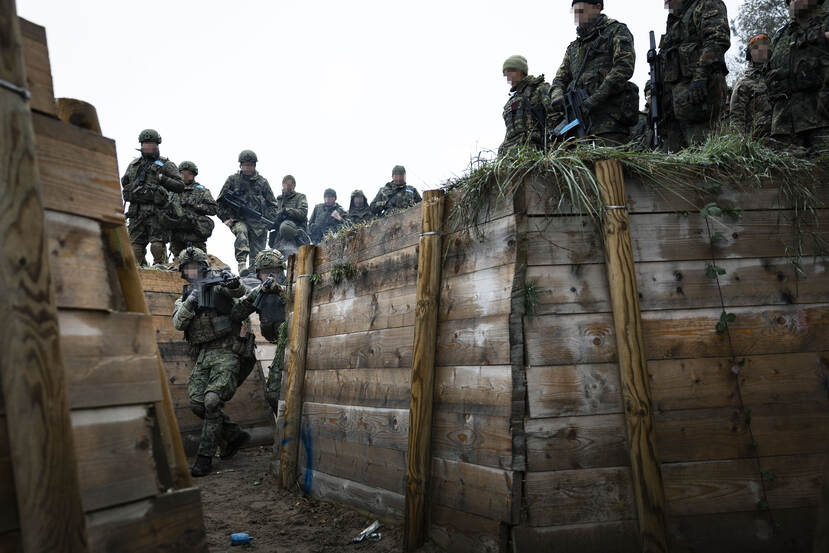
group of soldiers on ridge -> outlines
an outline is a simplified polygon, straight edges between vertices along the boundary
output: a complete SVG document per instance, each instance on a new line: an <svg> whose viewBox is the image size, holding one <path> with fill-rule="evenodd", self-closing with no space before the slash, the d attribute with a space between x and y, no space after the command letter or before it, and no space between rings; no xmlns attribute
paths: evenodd
<svg viewBox="0 0 829 553"><path fill-rule="evenodd" d="M335 190L328 189L307 220L308 203L291 174L282 179L282 194L275 198L267 180L256 171L257 155L248 149L239 154L240 170L228 178L217 200L196 179L199 170L193 162L174 163L159 154L160 135L151 128L140 132L141 156L130 164L122 180L124 199L128 202L129 236L137 259L143 261L148 243L156 264L166 264L168 241L187 285L174 307L173 324L193 347L195 365L187 384L192 411L204 421L197 458L191 472L195 477L209 474L216 451L226 460L251 438L222 409L255 364L255 341L248 316L258 312L264 338L277 343L285 329L285 255L300 245L318 241L347 222L358 223L422 201L417 191L406 184L404 167L398 166L370 205L361 190L352 193L348 212L338 204ZM698 143L720 122L727 103L725 54L731 43L726 9L722 0L664 0L669 12L666 33L649 54L652 77L645 90L648 114L638 113L639 89L631 82L635 61L633 38L626 25L603 15L604 0L571 1L577 25L577 39L569 45L552 85L530 74L525 57L511 56L502 66L513 93L503 112L507 131L499 155L520 144L545 149L566 137L588 137L600 144L654 147L670 152ZM764 33L751 38L745 54L751 66L731 95L729 120L734 130L814 152L829 149L829 20L821 7L823 0L781 0L787 3L792 19L771 39ZM210 270L205 244L215 227L210 217L216 215L234 233L239 275ZM276 411L281 385L281 356L276 355L266 381L266 398Z"/></svg>
<svg viewBox="0 0 829 553"><path fill-rule="evenodd" d="M544 150L569 138L588 138L598 145L629 145L672 152L703 142L710 133L725 122L734 131L768 140L771 145L795 152L819 152L829 149L829 14L822 8L823 0L779 0L787 5L791 20L772 37L762 32L749 41L745 54L750 67L729 96L725 55L732 42L726 7L722 0L663 0L668 14L666 31L656 47L653 32L648 57L652 75L645 88L646 112L639 113L639 88L631 82L635 63L634 40L626 25L604 15L604 0L571 0L577 30L577 39L570 43L552 84L530 74L526 57L513 55L504 62L502 69L512 91L503 113L507 133L499 150L500 156L518 144Z"/></svg>

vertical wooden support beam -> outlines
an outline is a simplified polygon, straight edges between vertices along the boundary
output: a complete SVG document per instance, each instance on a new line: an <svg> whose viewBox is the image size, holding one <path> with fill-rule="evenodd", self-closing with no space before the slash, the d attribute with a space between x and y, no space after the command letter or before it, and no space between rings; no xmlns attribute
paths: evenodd
<svg viewBox="0 0 829 553"><path fill-rule="evenodd" d="M58 551L72 553L87 552L86 532L59 336L55 295L52 288L34 136L29 105L24 88L26 84L20 31L14 0L0 0L0 77L4 82L0 89L0 248L0 372L23 548L27 552Z"/></svg>
<svg viewBox="0 0 829 553"><path fill-rule="evenodd" d="M406 477L404 548L406 552L411 552L423 545L426 535L426 498L428 491L431 463L431 433L434 387L438 313L438 306L441 284L441 264L444 197L444 190L425 191L422 206L422 230L419 247L413 358L411 381L411 394Z"/></svg>
<svg viewBox="0 0 829 553"><path fill-rule="evenodd" d="M606 207L602 221L605 246L606 262L620 371L628 441L643 553L664 553L667 549L664 489L660 466L656 452L652 405L644 346L642 323L631 242L622 167L617 161L601 161L596 163L596 174L601 187L602 200Z"/></svg>
<svg viewBox="0 0 829 553"><path fill-rule="evenodd" d="M814 539L813 553L825 553L829 552L829 456L824 457L824 466L821 491L817 513L817 520Z"/></svg>
<svg viewBox="0 0 829 553"><path fill-rule="evenodd" d="M168 465L176 489L185 489L193 486L181 438L180 430L175 413L168 380L158 347L156 353L162 400L156 404L155 411ZM115 226L105 226L104 231L111 257L114 261L117 275L125 304L125 311L150 314L138 271L138 265L131 247L126 227L124 224Z"/></svg>
<svg viewBox="0 0 829 553"><path fill-rule="evenodd" d="M308 335L311 307L311 297L313 285L311 279L314 272L314 260L316 247L312 245L300 247L295 265L297 283L294 291L293 312L290 332L289 353L286 382L286 403L280 461L281 484L284 489L291 489L297 480L298 472L299 438L300 432L308 339Z"/></svg>

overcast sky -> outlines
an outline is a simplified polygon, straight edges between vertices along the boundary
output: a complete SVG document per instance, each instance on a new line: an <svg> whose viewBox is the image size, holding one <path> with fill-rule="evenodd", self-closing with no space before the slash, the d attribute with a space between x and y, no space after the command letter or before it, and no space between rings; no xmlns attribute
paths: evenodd
<svg viewBox="0 0 829 553"><path fill-rule="evenodd" d="M499 146L505 130L501 113L510 91L501 73L502 61L513 53L527 56L531 73L552 79L575 32L569 1L422 0L417 2L367 0L318 2L183 0L128 2L109 0L16 0L19 15L46 27L56 96L81 99L96 105L104 135L116 140L121 173L136 154L137 136L142 128L156 128L162 136L161 154L178 163L188 159L200 166L199 181L217 195L228 175L238 171L237 156L242 149L254 149L259 157L258 169L279 195L282 176L293 173L312 210L328 186L338 190L338 201L347 208L351 190L361 188L370 199L389 180L393 165L406 165L409 184L421 190L438 187L449 178L462 174L474 153ZM638 56L634 81L642 88L647 79L648 30L664 32L666 16L662 0L607 0L605 14L626 23L634 36ZM219 221L207 249L232 265L234 237ZM732 18L742 0L726 0Z"/></svg>

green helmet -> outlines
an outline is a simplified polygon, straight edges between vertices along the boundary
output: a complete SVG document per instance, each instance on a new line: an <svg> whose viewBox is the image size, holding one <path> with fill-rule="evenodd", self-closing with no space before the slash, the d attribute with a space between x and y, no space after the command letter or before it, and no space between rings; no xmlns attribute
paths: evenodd
<svg viewBox="0 0 829 553"><path fill-rule="evenodd" d="M152 129L146 129L141 131L138 138L139 143L148 142L154 142L158 144L162 143L162 139L160 135L156 130Z"/></svg>
<svg viewBox="0 0 829 553"><path fill-rule="evenodd" d="M243 150L239 155L238 160L240 164L247 162L257 163L258 161L257 155L251 150Z"/></svg>
<svg viewBox="0 0 829 553"><path fill-rule="evenodd" d="M266 249L259 252L255 258L254 265L255 270L282 269L285 267L285 262L282 253L277 250Z"/></svg>
<svg viewBox="0 0 829 553"><path fill-rule="evenodd" d="M401 174L405 175L406 174L406 170L404 166L400 165L396 165L393 169L392 171L392 175L397 174Z"/></svg>
<svg viewBox="0 0 829 553"><path fill-rule="evenodd" d="M186 170L191 172L195 175L198 175L198 168L194 162L188 161L183 161L179 166L179 171L184 171Z"/></svg>
<svg viewBox="0 0 829 553"><path fill-rule="evenodd" d="M181 252L178 259L179 263L179 270L181 271L186 264L195 262L208 267L209 264L207 256L201 249L191 246Z"/></svg>

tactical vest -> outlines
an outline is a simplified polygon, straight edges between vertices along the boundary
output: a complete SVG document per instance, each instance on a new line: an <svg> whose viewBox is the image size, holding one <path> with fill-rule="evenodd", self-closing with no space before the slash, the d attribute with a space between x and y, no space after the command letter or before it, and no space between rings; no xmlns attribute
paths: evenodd
<svg viewBox="0 0 829 553"><path fill-rule="evenodd" d="M259 310L260 326L262 334L269 342L276 342L278 337L278 329L281 324L286 319L285 312L285 301L277 294L266 294L261 301Z"/></svg>
<svg viewBox="0 0 829 553"><path fill-rule="evenodd" d="M161 157L156 160L148 160L142 157L134 160L129 166L126 173L126 181L123 187L123 199L131 203L152 204L162 206L167 204L169 192L158 183L158 176L168 159ZM158 166L158 172L152 174L149 169L153 165Z"/></svg>
<svg viewBox="0 0 829 553"><path fill-rule="evenodd" d="M544 128L546 120L546 111L541 104L535 105L531 103L538 87L544 83L544 75L537 77L525 77L504 107L503 116L505 122L507 142L517 137L524 137L533 132L539 132ZM543 142L543 136L533 137Z"/></svg>
<svg viewBox="0 0 829 553"><path fill-rule="evenodd" d="M824 33L824 18L820 15L811 18L807 26L801 26L795 22L790 22L778 32L774 39L770 66L776 70L773 80L778 88L790 92L816 91L822 88L827 66L829 66L829 49ZM784 71L778 71L782 67Z"/></svg>
<svg viewBox="0 0 829 553"><path fill-rule="evenodd" d="M694 21L694 14L700 0L697 0L686 5L683 12L676 19L662 38L660 44L660 60L663 65L663 80L667 83L673 83L692 80L695 75L696 68L701 55L704 38L700 28Z"/></svg>
<svg viewBox="0 0 829 553"><path fill-rule="evenodd" d="M185 338L191 345L201 345L218 342L217 346L225 344L218 341L223 338L228 338L227 345L232 345L232 335L238 335L241 326L232 322L230 315L233 305L233 299L218 292L218 288L214 287L212 291L214 295L215 308L198 308L195 315L185 331ZM189 293L188 289L183 297L184 299Z"/></svg>

